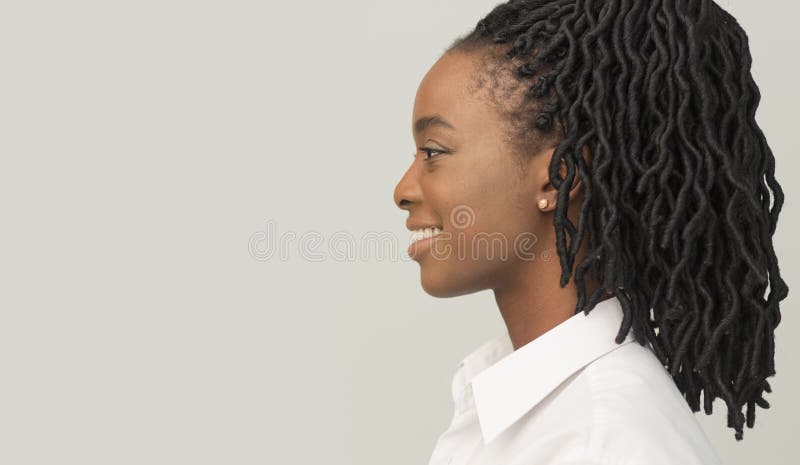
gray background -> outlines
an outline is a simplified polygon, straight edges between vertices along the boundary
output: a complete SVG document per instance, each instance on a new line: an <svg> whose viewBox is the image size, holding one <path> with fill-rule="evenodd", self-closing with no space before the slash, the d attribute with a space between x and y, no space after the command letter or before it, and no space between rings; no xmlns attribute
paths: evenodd
<svg viewBox="0 0 800 465"><path fill-rule="evenodd" d="M449 299L433 299L420 288L418 265L404 254L410 235L404 226L406 214L393 205L392 194L414 151L410 122L414 95L420 79L451 39L470 28L496 4L488 1L335 1L291 2L142 0L138 1L3 2L0 11L0 206L2 217L0 261L0 464L310 464L373 465L426 464L435 442L451 417L450 380L461 357L504 328L490 292ZM800 234L796 185L789 181L797 169L798 69L795 1L721 1L747 30L755 60L752 70L763 94L758 119L777 158L777 171L788 198L776 236L781 268L790 288L798 275L792 238ZM716 400L714 416L697 415L726 464L796 464L798 403L796 318L791 291L776 335L777 357L770 411L759 409L755 425L738 444L725 424L724 402ZM363 249L343 253L372 232L395 242L380 256ZM273 238L295 236L282 256L266 257L269 226Z"/></svg>

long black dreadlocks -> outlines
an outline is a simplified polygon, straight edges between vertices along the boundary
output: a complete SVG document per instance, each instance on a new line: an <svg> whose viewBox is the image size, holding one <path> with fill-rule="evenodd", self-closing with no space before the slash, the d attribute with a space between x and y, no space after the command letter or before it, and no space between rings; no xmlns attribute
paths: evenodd
<svg viewBox="0 0 800 465"><path fill-rule="evenodd" d="M775 159L754 117L761 95L752 77L748 37L734 18L711 0L511 0L497 6L469 32L452 43L447 51L488 51L495 63L510 63L517 81L525 84L525 98L511 114L521 148L554 134L554 119L559 132L548 174L559 194L554 219L563 288L573 275L573 260L586 233L590 252L574 271L579 296L575 312L589 313L605 291L619 298L625 314L615 342L621 343L633 327L636 342L649 345L667 369L694 413L699 411L700 390L704 391L704 410L710 416L714 398L721 397L728 407L728 427L734 427L736 441L743 439L743 405L747 404L746 426L754 427L755 407L770 408L762 393L772 391L766 377L774 375L774 331L781 319L779 304L789 290L781 277L772 240L784 195L774 176ZM577 228L567 217L569 194L577 170L586 188ZM587 298L584 274L588 271L603 285ZM593 159L588 166L580 152L587 145ZM567 165L567 177L560 177L559 167ZM770 189L775 199L770 209Z"/></svg>

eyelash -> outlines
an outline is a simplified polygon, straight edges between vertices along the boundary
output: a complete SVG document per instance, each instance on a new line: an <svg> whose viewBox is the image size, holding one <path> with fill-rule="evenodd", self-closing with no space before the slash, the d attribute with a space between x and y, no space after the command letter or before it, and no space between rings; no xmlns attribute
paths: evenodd
<svg viewBox="0 0 800 465"><path fill-rule="evenodd" d="M422 147L421 146L420 151L426 152L428 156L424 159L427 161L440 155L430 155L430 152L437 152L438 154L442 154L446 153L446 151L434 149L426 147Z"/></svg>

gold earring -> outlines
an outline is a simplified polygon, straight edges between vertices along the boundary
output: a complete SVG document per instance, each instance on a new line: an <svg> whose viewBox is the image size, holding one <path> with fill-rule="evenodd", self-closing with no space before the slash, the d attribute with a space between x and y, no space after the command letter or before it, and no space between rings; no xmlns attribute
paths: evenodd
<svg viewBox="0 0 800 465"><path fill-rule="evenodd" d="M538 201L538 205L540 209L545 209L548 205L549 203L548 199L541 199Z"/></svg>

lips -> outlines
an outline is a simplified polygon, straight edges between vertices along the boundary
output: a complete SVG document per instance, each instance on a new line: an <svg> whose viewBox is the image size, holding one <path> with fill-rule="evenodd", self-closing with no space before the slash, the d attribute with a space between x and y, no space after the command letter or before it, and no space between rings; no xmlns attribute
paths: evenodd
<svg viewBox="0 0 800 465"><path fill-rule="evenodd" d="M412 240L411 244L408 247L407 252L409 256L413 259L417 259L423 251L427 251L435 238L434 236L429 237L417 240Z"/></svg>
<svg viewBox="0 0 800 465"><path fill-rule="evenodd" d="M430 238L442 233L442 229L438 227L432 227L428 228L420 229L413 231L413 235L411 241L413 243L419 240Z"/></svg>
<svg viewBox="0 0 800 465"><path fill-rule="evenodd" d="M434 221L429 221L414 219L409 218L406 222L406 226L408 230L412 231L421 230L428 228L437 228L441 231L443 229L442 225L438 224Z"/></svg>

